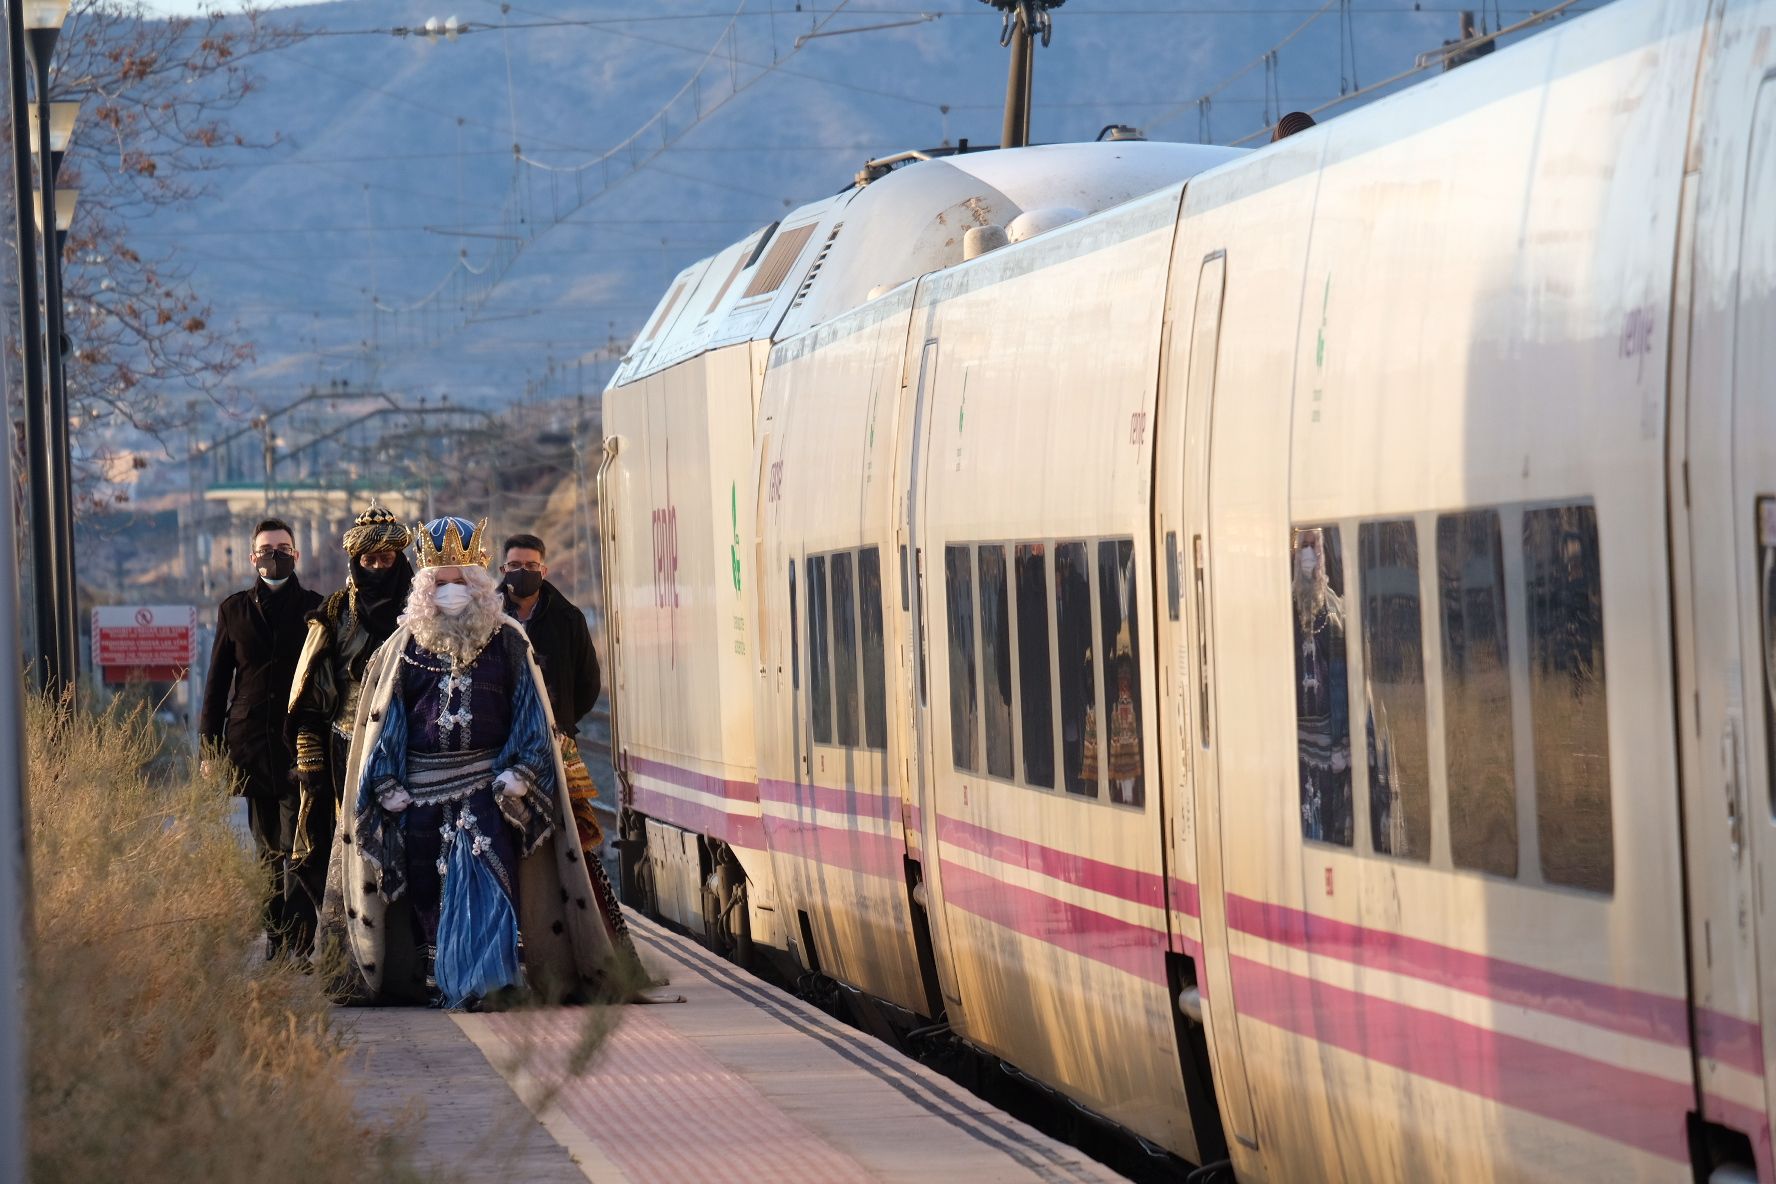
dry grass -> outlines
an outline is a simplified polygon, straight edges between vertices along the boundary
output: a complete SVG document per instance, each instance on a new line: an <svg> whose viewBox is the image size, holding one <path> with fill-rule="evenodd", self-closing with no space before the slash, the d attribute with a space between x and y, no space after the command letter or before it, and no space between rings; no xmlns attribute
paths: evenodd
<svg viewBox="0 0 1776 1184"><path fill-rule="evenodd" d="M28 709L34 943L28 988L30 1172L38 1184L122 1180L140 1184L246 1181L261 1184L421 1180L394 1138L355 1119L340 1043L327 1026L328 1007L313 978L261 960L258 911L262 873L228 821L232 803L220 778L150 783L144 771L156 762L161 743L147 711L120 706L98 715L36 700Z"/></svg>

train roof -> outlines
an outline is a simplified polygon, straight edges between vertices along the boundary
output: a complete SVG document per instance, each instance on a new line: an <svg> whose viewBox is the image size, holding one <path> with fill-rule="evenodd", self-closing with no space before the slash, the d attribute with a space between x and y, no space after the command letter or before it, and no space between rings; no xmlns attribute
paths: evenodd
<svg viewBox="0 0 1776 1184"><path fill-rule="evenodd" d="M612 379L618 387L709 350L746 341L786 338L839 315L908 280L962 262L965 231L991 224L1036 233L1174 184L1243 154L1239 149L1211 145L1116 141L1051 145L919 159L825 199L802 206L782 220L679 272Z"/></svg>

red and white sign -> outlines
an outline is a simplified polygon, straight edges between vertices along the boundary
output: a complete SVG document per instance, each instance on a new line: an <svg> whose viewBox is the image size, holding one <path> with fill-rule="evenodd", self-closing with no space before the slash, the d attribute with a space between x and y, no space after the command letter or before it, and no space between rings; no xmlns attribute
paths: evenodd
<svg viewBox="0 0 1776 1184"><path fill-rule="evenodd" d="M93 609L92 646L94 665L101 669L103 681L117 683L136 681L177 681L196 661L197 609L191 606L106 606Z"/></svg>

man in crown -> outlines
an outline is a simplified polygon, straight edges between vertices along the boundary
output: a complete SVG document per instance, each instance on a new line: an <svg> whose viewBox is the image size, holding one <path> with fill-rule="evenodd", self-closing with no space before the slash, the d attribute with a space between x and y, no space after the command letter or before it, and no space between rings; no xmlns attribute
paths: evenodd
<svg viewBox="0 0 1776 1184"><path fill-rule="evenodd" d="M524 990L546 999L626 996L641 985L639 968L619 959L605 910L612 905L595 887L561 788L565 781L543 678L521 628L504 614L502 597L487 566L486 524L450 517L429 522L416 533L420 563L401 622L365 669L346 763L345 792L328 879L318 953L339 946L346 957L336 988L349 1001L424 1002L462 1008Z"/></svg>
<svg viewBox="0 0 1776 1184"><path fill-rule="evenodd" d="M301 792L291 863L304 898L301 905L306 926L299 948L307 949L314 937L315 914L322 898L338 810L344 796L347 759L360 689L371 657L396 628L413 583L414 571L404 553L412 541L412 531L385 508L373 503L342 536L349 564L346 584L307 616L307 634L292 683L285 740L295 758L295 771Z"/></svg>

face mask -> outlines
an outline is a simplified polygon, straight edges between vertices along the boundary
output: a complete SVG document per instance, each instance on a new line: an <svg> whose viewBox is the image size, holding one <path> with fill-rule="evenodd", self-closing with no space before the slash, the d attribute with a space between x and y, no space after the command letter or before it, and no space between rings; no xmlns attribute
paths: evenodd
<svg viewBox="0 0 1776 1184"><path fill-rule="evenodd" d="M525 601L539 592L542 580L542 573L526 570L507 573L504 578L507 589L514 598Z"/></svg>
<svg viewBox="0 0 1776 1184"><path fill-rule="evenodd" d="M1318 562L1316 553L1312 549L1304 548L1298 553L1298 566L1303 579L1312 579L1317 569Z"/></svg>
<svg viewBox="0 0 1776 1184"><path fill-rule="evenodd" d="M275 553L269 556L256 560L256 568L260 576L270 587L277 588L292 575L295 565L295 556L279 553Z"/></svg>
<svg viewBox="0 0 1776 1184"><path fill-rule="evenodd" d="M392 588L401 574L399 565L382 569L372 569L353 563L353 579L359 590L373 595L380 594Z"/></svg>
<svg viewBox="0 0 1776 1184"><path fill-rule="evenodd" d="M472 601L472 594L465 584L447 584L436 587L433 595L433 600L439 611L449 616L456 616L463 612Z"/></svg>

